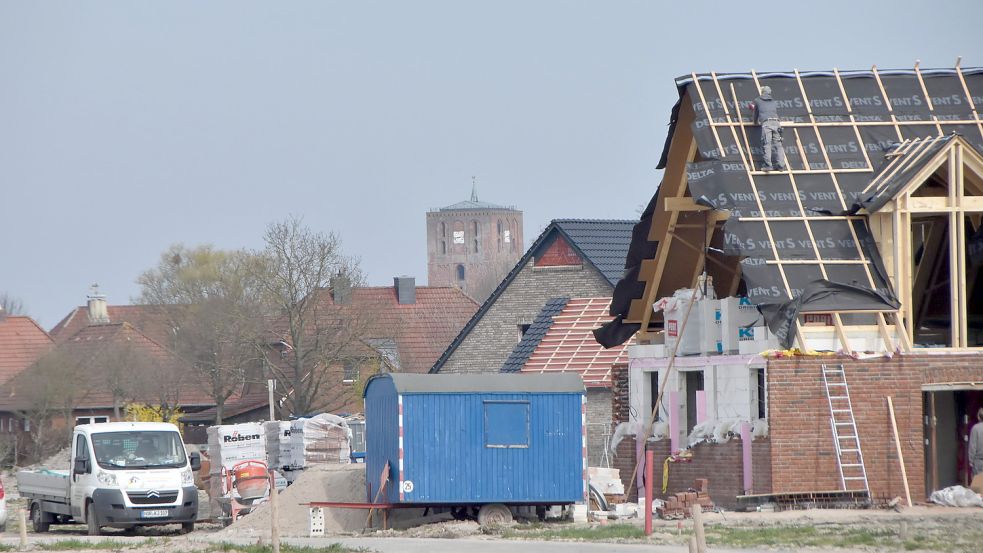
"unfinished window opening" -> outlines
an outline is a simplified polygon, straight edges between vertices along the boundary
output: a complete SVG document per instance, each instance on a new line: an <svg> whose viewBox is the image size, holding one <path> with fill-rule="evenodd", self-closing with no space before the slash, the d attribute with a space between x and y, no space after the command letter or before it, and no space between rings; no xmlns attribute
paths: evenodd
<svg viewBox="0 0 983 553"><path fill-rule="evenodd" d="M690 434L695 426L701 421L698 420L705 412L705 398L702 394L696 393L704 391L704 373L701 369L697 371L688 371L684 373L685 377L686 411L686 435ZM702 400L704 405L700 405Z"/></svg>
<svg viewBox="0 0 983 553"><path fill-rule="evenodd" d="M752 369L753 379L756 385L756 398L753 398L753 403L755 403L757 408L757 417L760 419L767 419L767 414L766 403L767 393L765 375L765 369L761 368L759 369Z"/></svg>
<svg viewBox="0 0 983 553"><path fill-rule="evenodd" d="M966 269L967 327L967 342L969 347L983 347L983 223L981 214L965 215L966 257L965 265Z"/></svg>
<svg viewBox="0 0 983 553"><path fill-rule="evenodd" d="M517 325L518 331L518 338L521 342L521 340L524 336L531 326L531 324L519 324Z"/></svg>
<svg viewBox="0 0 983 553"><path fill-rule="evenodd" d="M654 411L655 413L655 421L662 421L661 410L656 410L659 391L659 371L654 371L649 373L650 402L649 409L645 416L649 418Z"/></svg>
<svg viewBox="0 0 983 553"><path fill-rule="evenodd" d="M912 289L912 309L915 323L913 329L915 346L930 347L952 347L950 266L949 257L949 230L948 217L944 215L927 214L918 217L912 216L911 232L913 284Z"/></svg>

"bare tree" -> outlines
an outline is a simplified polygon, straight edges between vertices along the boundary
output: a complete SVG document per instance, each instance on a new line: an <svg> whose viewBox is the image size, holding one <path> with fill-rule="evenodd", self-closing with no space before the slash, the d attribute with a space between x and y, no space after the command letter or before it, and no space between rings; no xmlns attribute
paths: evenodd
<svg viewBox="0 0 983 553"><path fill-rule="evenodd" d="M135 396L137 378L148 373L150 369L145 362L144 354L136 349L130 339L108 343L96 356L93 363L88 363L89 366L98 368L100 374L93 374L88 371L96 386L100 384L111 394L114 419L121 420L121 409L125 402Z"/></svg>
<svg viewBox="0 0 983 553"><path fill-rule="evenodd" d="M176 245L163 253L157 267L142 274L138 280L142 289L140 300L158 307L173 329L172 348L177 355L191 366L216 406L216 424L222 424L225 405L229 398L242 389L248 375L260 367L265 356L261 336L267 318L261 298L260 275L264 274L261 257L244 251L221 251L206 245L193 248Z"/></svg>
<svg viewBox="0 0 983 553"><path fill-rule="evenodd" d="M64 446L73 423L73 407L86 393L85 387L80 385L76 378L80 370L77 360L56 349L41 357L36 363L15 377L10 388L14 393L18 403L22 406L18 413L30 426L31 441L29 455L31 459L38 460ZM63 418L66 424L60 425L51 424L56 418Z"/></svg>
<svg viewBox="0 0 983 553"><path fill-rule="evenodd" d="M365 281L356 259L343 255L337 235L314 232L297 217L269 225L265 236L263 288L267 299L279 314L272 327L273 334L281 338L281 354L271 356L269 370L277 382L284 406L293 415L307 415L323 408L331 403L334 390L342 384L339 372L346 363L371 356L372 349L366 340L373 333L378 333L376 319L378 308L353 300L354 290Z"/></svg>
<svg viewBox="0 0 983 553"><path fill-rule="evenodd" d="M0 295L0 311L10 315L22 315L26 314L26 310L22 300L3 291Z"/></svg>

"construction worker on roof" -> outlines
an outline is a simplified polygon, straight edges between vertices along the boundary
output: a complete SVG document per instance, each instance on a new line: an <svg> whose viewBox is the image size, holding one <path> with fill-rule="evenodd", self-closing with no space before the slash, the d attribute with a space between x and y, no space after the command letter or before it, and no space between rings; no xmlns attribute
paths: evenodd
<svg viewBox="0 0 983 553"><path fill-rule="evenodd" d="M770 86L762 86L760 95L753 102L752 108L753 116L753 123L761 126L761 137L763 152L763 164L761 169L766 172L785 169L785 160L782 142L781 126L777 110L777 103L772 99Z"/></svg>

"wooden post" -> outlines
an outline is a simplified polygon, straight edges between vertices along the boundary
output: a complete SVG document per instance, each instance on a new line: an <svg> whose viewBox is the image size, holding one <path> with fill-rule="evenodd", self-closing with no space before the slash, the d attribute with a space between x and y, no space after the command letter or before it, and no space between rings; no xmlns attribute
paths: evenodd
<svg viewBox="0 0 983 553"><path fill-rule="evenodd" d="M698 553L706 553L707 549L705 535L705 531L702 516L702 505L697 504L691 506L691 511L694 524L694 531L697 544Z"/></svg>
<svg viewBox="0 0 983 553"><path fill-rule="evenodd" d="M19 549L23 551L27 550L27 538L26 517L26 513L25 509L21 508L18 511L19 542Z"/></svg>
<svg viewBox="0 0 983 553"><path fill-rule="evenodd" d="M645 454L645 500L644 504L645 514L644 520L646 537L652 535L653 524L652 515L654 467L654 452L648 449Z"/></svg>
<svg viewBox="0 0 983 553"><path fill-rule="evenodd" d="M275 380L269 378L267 382L268 388L269 416L269 421L275 421L275 405L274 398Z"/></svg>
<svg viewBox="0 0 983 553"><path fill-rule="evenodd" d="M907 505L911 507L912 503L906 471L903 454L900 441L892 399L891 396L887 396L887 400L896 449L899 461L901 471L902 479L904 486Z"/></svg>
<svg viewBox="0 0 983 553"><path fill-rule="evenodd" d="M270 495L271 532L271 539L272 553L280 553L278 498L278 491L276 485L275 471L271 468L269 474L271 484Z"/></svg>

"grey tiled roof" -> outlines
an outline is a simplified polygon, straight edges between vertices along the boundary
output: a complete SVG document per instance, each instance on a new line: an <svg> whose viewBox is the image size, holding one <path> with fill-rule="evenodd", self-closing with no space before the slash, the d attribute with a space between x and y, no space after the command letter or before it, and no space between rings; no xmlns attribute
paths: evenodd
<svg viewBox="0 0 983 553"><path fill-rule="evenodd" d="M429 373L439 373L442 366L531 259L539 252L548 245L548 241L557 233L565 237L576 251L585 257L587 262L600 272L611 285L613 289L623 275L628 249L631 242L633 228L637 221L614 220L555 219L542 233L476 312L431 368Z"/></svg>
<svg viewBox="0 0 983 553"><path fill-rule="evenodd" d="M516 372L520 371L530 356L535 350L552 325L554 316L561 312L570 298L553 298L548 300L503 365L501 372Z"/></svg>
<svg viewBox="0 0 983 553"><path fill-rule="evenodd" d="M639 221L631 220L595 220L573 219L558 219L553 222L560 230L570 238L573 246L580 250L614 287L622 277L624 272L626 259L632 236L633 226Z"/></svg>

